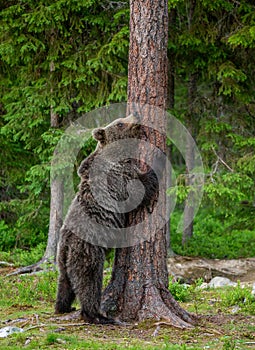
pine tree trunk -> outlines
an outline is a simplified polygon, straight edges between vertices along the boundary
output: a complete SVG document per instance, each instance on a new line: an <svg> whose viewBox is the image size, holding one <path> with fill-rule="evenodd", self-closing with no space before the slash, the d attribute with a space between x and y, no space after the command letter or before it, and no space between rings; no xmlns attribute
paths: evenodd
<svg viewBox="0 0 255 350"><path fill-rule="evenodd" d="M53 178L51 178L51 190L50 213L50 218L49 225L48 238L46 250L44 254L43 261L56 261L57 245L58 243L60 230L63 222L62 218L63 216L63 205L64 197L63 199L64 186L62 177L57 175ZM53 106L51 106L50 114L51 120L51 128L59 128L59 118L58 114L54 112ZM51 76L53 76L55 68L54 63L55 62L51 62L50 67ZM51 92L53 95L53 85L51 88Z"/></svg>
<svg viewBox="0 0 255 350"><path fill-rule="evenodd" d="M102 306L103 310L110 315L116 316L125 321L143 320L149 318L164 319L173 325L179 327L189 327L193 321L191 316L181 308L171 295L168 289L167 254L166 243L166 226L152 234L150 225L146 228L147 233L152 235L150 239L136 246L116 250L112 276L111 280L103 295ZM132 101L141 105L149 104L165 110L167 95L167 47L168 21L167 0L130 0L130 33L128 102L132 105ZM146 106L143 110L143 122L150 120L150 124L154 124L158 130L165 130L166 124L164 113L159 116ZM153 131L147 130L147 140L165 152L165 135L155 135ZM134 225L144 220L149 214L143 209L130 216L130 224ZM164 211L164 204L162 203L162 211ZM158 225L153 223L153 227Z"/></svg>
<svg viewBox="0 0 255 350"><path fill-rule="evenodd" d="M190 239L193 235L193 230L194 208L194 204L193 206L194 201L192 199L192 193L190 192L185 204L184 215L183 220L184 220L183 224L184 230L183 228L182 241L182 245L185 245ZM186 185L187 187L192 186L193 182L192 181L192 177L189 176L189 174L194 168L194 151L193 146L187 139L186 152Z"/></svg>
<svg viewBox="0 0 255 350"><path fill-rule="evenodd" d="M194 105L196 100L197 88L197 83L198 73L190 74L188 90L188 123L187 127L190 133L190 134L194 136L195 126L195 114ZM193 230L194 208L194 201L193 196L194 196L192 192L190 192L185 204L184 217L184 228L182 238L182 244L185 245L190 239L193 235ZM188 136L186 143L186 186L191 186L192 188L193 182L193 177L189 175L194 168L195 162L195 156L194 145L190 142L191 140Z"/></svg>
<svg viewBox="0 0 255 350"><path fill-rule="evenodd" d="M196 99L197 89L197 81L198 75L196 72L190 74L189 78L188 93L188 123L187 127L190 133L190 134L194 136L194 128L195 122L194 113L195 115L194 107ZM183 225L182 245L185 245L190 239L193 235L193 222L194 216L193 195L190 191L187 201L186 199L184 214ZM195 159L195 153L189 136L186 143L186 186L188 187L193 185L193 178L188 174L194 169ZM194 14L196 6L196 0L191 0L189 4L188 23L188 30L191 31L192 24L194 19Z"/></svg>
<svg viewBox="0 0 255 350"><path fill-rule="evenodd" d="M50 213L50 218L48 236L47 246L44 255L43 260L51 261L55 261L56 259L57 246L59 238L59 233L63 222L62 218L63 212L63 182L60 178L56 178L51 181L51 190Z"/></svg>

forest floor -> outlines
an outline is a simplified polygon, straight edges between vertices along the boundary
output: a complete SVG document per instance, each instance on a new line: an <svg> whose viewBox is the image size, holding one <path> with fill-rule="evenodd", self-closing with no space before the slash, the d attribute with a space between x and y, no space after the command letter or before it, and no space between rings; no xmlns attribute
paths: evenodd
<svg viewBox="0 0 255 350"><path fill-rule="evenodd" d="M214 277L219 276L228 278L235 283L239 281L244 284L251 284L255 283L255 258L225 259L211 259L195 257L189 257L176 255L168 259L168 267L169 275L176 276L181 276L187 283L191 283L195 281L199 278L203 278L204 282L208 282Z"/></svg>
<svg viewBox="0 0 255 350"><path fill-rule="evenodd" d="M251 293L251 286L241 286L216 289L200 289L198 283L194 283L190 288L177 284L171 284L170 290L176 296L182 307L198 316L198 325L191 329L182 330L173 327L164 322L147 321L125 326L100 326L85 324L77 317L64 316L58 317L53 314L53 308L56 290L57 272L40 273L31 275L5 277L12 270L3 267L0 271L0 328L8 327L17 327L22 329L23 333L15 333L5 338L0 338L0 350L10 349L17 350L22 348L29 349L92 349L120 350L125 349L157 349L178 350L201 349L225 350L238 349L255 349L255 300ZM106 275L106 279L110 277Z"/></svg>

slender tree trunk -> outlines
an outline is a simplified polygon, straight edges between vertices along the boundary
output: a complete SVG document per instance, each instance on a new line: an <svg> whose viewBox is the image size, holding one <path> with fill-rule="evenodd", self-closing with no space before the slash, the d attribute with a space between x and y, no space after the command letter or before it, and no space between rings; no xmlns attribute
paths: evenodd
<svg viewBox="0 0 255 350"><path fill-rule="evenodd" d="M51 190L50 213L50 218L48 236L47 246L44 255L43 260L50 260L55 261L56 259L57 246L59 238L59 233L62 225L63 205L63 181L58 178L56 178L51 181Z"/></svg>
<svg viewBox="0 0 255 350"><path fill-rule="evenodd" d="M183 228L182 243L184 246L190 239L193 235L193 226L194 210L192 198L192 194L190 191L188 198L185 203L184 215L183 220L184 220L183 224L184 230ZM189 141L187 141L186 156L186 185L187 187L192 186L192 179L189 175L189 171L193 170L194 164L194 150L192 149L192 145L189 145Z"/></svg>
<svg viewBox="0 0 255 350"><path fill-rule="evenodd" d="M188 91L188 120L187 127L190 133L190 134L194 136L195 128L195 113L194 106L196 98L197 92L197 80L199 74L195 73L190 75ZM185 204L184 217L184 228L182 238L182 244L185 245L193 235L193 230L194 208L194 194L190 191L187 199ZM194 145L190 142L191 140L188 136L186 143L186 187L192 187L193 183L193 177L189 175L194 168L195 161L194 156L195 158Z"/></svg>
<svg viewBox="0 0 255 350"><path fill-rule="evenodd" d="M195 73L190 75L188 90L188 120L187 127L191 135L194 135L194 122L195 124L194 116L195 110L194 112L194 107L197 91L197 77L199 76ZM193 198L192 200L193 194L190 192L185 204L184 217L184 228L182 238L182 244L185 245L193 235L193 221L194 215ZM188 138L186 142L186 187L192 186L193 182L193 178L188 174L193 170L195 161L194 157L195 157L193 146L190 142L190 138Z"/></svg>
<svg viewBox="0 0 255 350"><path fill-rule="evenodd" d="M173 325L179 327L189 327L193 320L189 314L181 308L171 295L168 289L167 254L166 243L166 228L164 227L152 234L149 224L145 229L151 238L140 244L135 246L116 250L112 276L111 280L103 295L102 308L109 314L116 316L125 321L142 320L147 318L164 319ZM138 103L143 106L147 104L165 109L167 96L167 47L168 21L167 0L130 0L130 33L128 102L133 103ZM149 120L150 124L154 124L157 130L165 130L166 120L163 112L158 117L157 113L153 113L153 109L144 107L143 112L143 119L145 123ZM155 133L148 129L146 135L148 141L162 150L166 150L164 134L155 135ZM148 214L144 209L130 215L130 224L134 225L144 220ZM146 155L142 154L142 160L147 159ZM162 211L164 211L164 204L162 203ZM154 228L158 223L153 223Z"/></svg>
<svg viewBox="0 0 255 350"><path fill-rule="evenodd" d="M188 92L188 120L187 127L191 135L194 136L195 124L195 109L194 107L196 99L197 91L197 80L198 76L197 72L193 73L190 73L189 79ZM190 192L185 204L183 224L184 230L183 228L182 243L184 246L190 239L193 235L194 206L193 205L194 201L193 199L194 193ZM193 183L193 178L188 174L193 170L195 162L195 155L193 146L190 142L190 138L188 137L186 144L186 186L191 187ZM191 31L196 5L196 0L191 0L189 5L188 22L188 27L189 31Z"/></svg>
<svg viewBox="0 0 255 350"><path fill-rule="evenodd" d="M48 238L46 250L44 254L43 260L50 260L55 261L56 259L57 246L59 238L60 229L62 225L63 209L63 190L64 186L62 177L57 175L51 178L51 190L50 213L50 218L49 225ZM59 118L58 114L54 112L53 106L51 106L50 116L51 118L51 128L59 128ZM50 67L51 76L55 69L53 61L51 62ZM51 86L51 93L53 93L53 86Z"/></svg>

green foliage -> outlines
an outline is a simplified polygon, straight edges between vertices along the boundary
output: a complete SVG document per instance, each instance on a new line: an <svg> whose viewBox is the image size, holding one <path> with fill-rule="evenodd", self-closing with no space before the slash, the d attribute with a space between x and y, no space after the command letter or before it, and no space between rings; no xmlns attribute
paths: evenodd
<svg viewBox="0 0 255 350"><path fill-rule="evenodd" d="M242 286L241 286L239 282L238 285L234 288L232 288L224 289L221 295L222 300L221 304L225 307L237 306L241 308L243 311L248 310L250 314L255 314L255 301L254 297L251 293L251 288Z"/></svg>
<svg viewBox="0 0 255 350"><path fill-rule="evenodd" d="M172 295L175 299L176 300L180 302L185 302L190 300L191 296L191 292L189 286L182 284L178 282L173 282L170 278L169 285L169 289Z"/></svg>
<svg viewBox="0 0 255 350"><path fill-rule="evenodd" d="M15 245L15 237L11 236L11 231L8 226L3 219L2 221L1 219L0 224L0 230L1 234L0 239L0 250L5 250L9 248L7 247L11 247Z"/></svg>
<svg viewBox="0 0 255 350"><path fill-rule="evenodd" d="M233 350L237 349L236 346L236 340L231 339L230 340L228 336L227 339L225 336L224 339L224 343L222 349L223 350Z"/></svg>
<svg viewBox="0 0 255 350"><path fill-rule="evenodd" d="M30 247L34 247L40 243L45 242L47 235L47 222L49 214L48 201L44 203L44 207L42 201L43 200L22 199L17 198L1 204L0 208L5 213L7 212L9 216L15 217L15 222L6 224L6 221L4 224L3 235L0 240L0 246L5 252L15 247L20 248L27 249Z"/></svg>
<svg viewBox="0 0 255 350"><path fill-rule="evenodd" d="M219 66L217 74L217 79L221 84L221 86L219 90L219 94L228 95L238 95L241 91L241 87L239 83L244 82L247 78L246 74L241 70L236 68L233 63L234 62L224 62L223 64Z"/></svg>
<svg viewBox="0 0 255 350"><path fill-rule="evenodd" d="M16 247L32 247L46 240L49 217L49 209L50 163L54 149L64 131L71 121L79 117L81 112L115 101L126 99L128 34L128 3L111 3L96 0L84 1L21 1L6 1L0 5L0 23L1 27L0 40L0 137L1 148L0 161L3 166L0 176L0 206L1 234L0 249L6 250ZM60 129L51 128L51 113L57 114ZM86 154L91 148L91 140L84 148Z"/></svg>
<svg viewBox="0 0 255 350"><path fill-rule="evenodd" d="M177 228L174 216L171 223L172 243L176 252L195 255L203 255L213 257L228 257L249 256L249 250L241 246L246 242L251 248L251 257L254 253L254 197L255 190L254 165L254 140L255 130L254 89L255 77L254 70L255 64L253 51L254 45L254 4L248 1L237 3L226 0L191 2L182 0L169 2L171 14L169 49L170 62L173 60L175 81L175 104L172 113L186 125L194 138L201 152L205 170L204 198L198 215L194 224L194 236L186 247L181 247L181 233L174 233ZM191 189L186 183L185 165L178 154L177 150L173 147L171 156L173 165L178 164L176 168L178 189L174 189L177 196L177 207L181 210ZM194 86L190 83L196 77Z"/></svg>
<svg viewBox="0 0 255 350"><path fill-rule="evenodd" d="M55 147L67 126L82 114L96 107L126 99L129 37L129 4L125 1L90 0L18 1L7 0L0 4L0 141L1 148L0 199L0 250L9 251L15 248L31 249L46 241L48 229L50 197L50 166ZM189 128L201 152L206 172L205 192L200 214L196 219L193 239L186 247L182 247L179 233L174 233L178 225L172 224L174 250L179 252L219 257L247 256L249 250L240 246L244 243L250 244L252 255L254 243L251 237L254 233L255 154L254 93L255 80L254 41L255 6L249 1L234 2L229 0L204 1L168 0L171 17L168 53L170 62L174 65L175 87L175 104L172 113ZM178 208L182 208L190 189L185 182L185 164L173 146L172 163L176 170L178 185L177 194ZM76 169L83 157L90 153L95 144L89 139L75 161ZM197 76L193 102L189 96L191 76ZM57 115L59 127L51 127L51 114ZM228 237L237 239L235 243L228 243ZM80 180L74 175L74 183Z"/></svg>
<svg viewBox="0 0 255 350"><path fill-rule="evenodd" d="M250 226L250 222L244 219L242 224L238 217L226 218L223 216L214 212L210 214L208 208L200 210L194 221L194 231L192 239L184 246L182 246L182 232L176 230L181 218L180 212L176 212L171 218L172 229L171 234L171 245L173 250L178 254L183 255L222 259L226 258L231 259L242 257L244 258L254 256L255 254L255 241L254 226L247 230L244 226ZM240 222L240 227L234 229Z"/></svg>
<svg viewBox="0 0 255 350"><path fill-rule="evenodd" d="M7 251L10 249L6 247L5 251L0 252L0 260L3 261L8 261L8 262L13 264L16 266L27 266L33 264L37 262L42 258L46 245L45 242L37 244L33 249L33 247L28 250L21 249L19 248L11 250L13 251Z"/></svg>

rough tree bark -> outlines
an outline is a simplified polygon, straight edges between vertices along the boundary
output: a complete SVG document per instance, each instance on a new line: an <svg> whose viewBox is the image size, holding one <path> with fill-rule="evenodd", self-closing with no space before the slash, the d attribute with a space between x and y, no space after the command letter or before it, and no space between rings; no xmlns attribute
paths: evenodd
<svg viewBox="0 0 255 350"><path fill-rule="evenodd" d="M173 298L168 289L167 255L166 242L166 228L164 227L154 234L151 239L132 247L117 249L113 269L111 281L103 293L102 308L105 312L125 321L143 320L148 318L163 319L177 327L190 327L194 320L185 310L184 311ZM165 110L167 97L167 51L168 29L168 17L167 0L130 0L130 30L128 103L134 102L143 105L148 104ZM160 118L156 119L156 113L148 115L145 107L143 115L144 121L150 119L150 123L153 123L158 130L165 126L166 120L163 112ZM146 137L149 142L165 151L165 135L156 136L148 128ZM133 225L142 221L147 214L145 209L130 217L130 221ZM150 231L149 225L146 230Z"/></svg>

